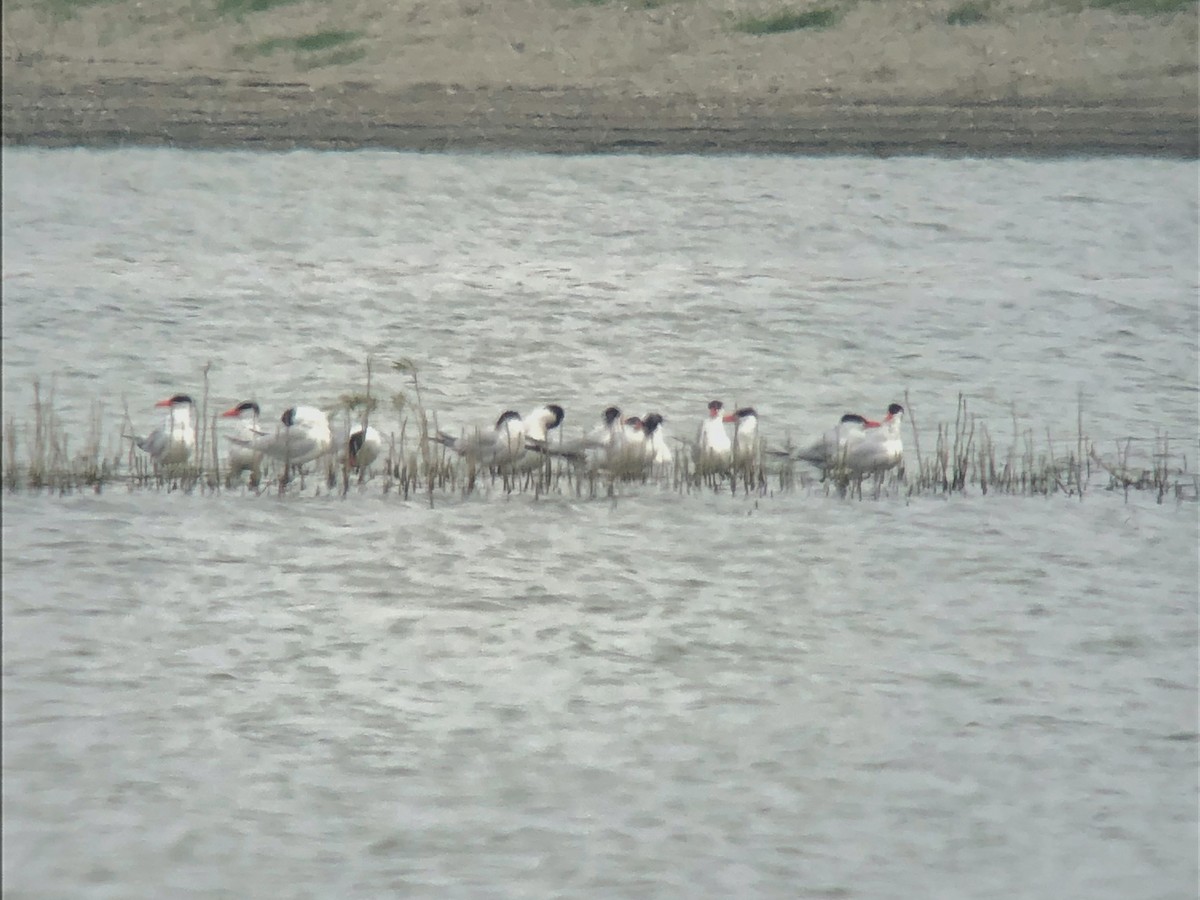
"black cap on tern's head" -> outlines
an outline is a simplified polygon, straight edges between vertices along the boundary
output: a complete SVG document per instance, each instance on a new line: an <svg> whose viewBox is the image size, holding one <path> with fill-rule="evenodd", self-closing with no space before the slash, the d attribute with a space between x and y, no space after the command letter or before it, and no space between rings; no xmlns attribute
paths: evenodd
<svg viewBox="0 0 1200 900"><path fill-rule="evenodd" d="M183 394L176 394L168 398L158 402L155 406L162 407L171 407L183 405L191 405L193 402L190 396Z"/></svg>
<svg viewBox="0 0 1200 900"><path fill-rule="evenodd" d="M665 418L662 415L655 413L649 413L641 420L644 430L649 434L653 434L656 429L661 425Z"/></svg>
<svg viewBox="0 0 1200 900"><path fill-rule="evenodd" d="M715 416L723 409L723 403L718 400L713 400L708 403L707 407L710 412L710 415Z"/></svg>
<svg viewBox="0 0 1200 900"><path fill-rule="evenodd" d="M351 465L354 465L356 458L362 447L365 440L365 429L360 429L351 434L348 441L348 448Z"/></svg>
<svg viewBox="0 0 1200 900"><path fill-rule="evenodd" d="M547 425L547 430L558 427L564 419L565 413L562 407L556 404L547 404L546 408L553 414L554 418L552 422Z"/></svg>
<svg viewBox="0 0 1200 900"><path fill-rule="evenodd" d="M738 409L734 412L723 417L722 421L728 423L732 422L740 425L746 419L752 417L756 419L757 415L755 409L748 407Z"/></svg>
<svg viewBox="0 0 1200 900"><path fill-rule="evenodd" d="M610 406L604 410L603 417L605 424L611 426L614 422L620 418L620 410L614 406Z"/></svg>
<svg viewBox="0 0 1200 900"><path fill-rule="evenodd" d="M246 412L251 412L257 417L260 413L260 409L257 403L252 401L244 401L220 414L223 417L237 417Z"/></svg>
<svg viewBox="0 0 1200 900"><path fill-rule="evenodd" d="M497 419L495 427L497 431L506 424L505 423L515 419L515 420L520 421L522 417L516 410L506 410Z"/></svg>
<svg viewBox="0 0 1200 900"><path fill-rule="evenodd" d="M896 403L891 403L888 408L888 415L893 416L903 414L904 410L900 404Z"/></svg>
<svg viewBox="0 0 1200 900"><path fill-rule="evenodd" d="M849 423L866 424L865 418L859 414L847 413L840 420L841 423Z"/></svg>
<svg viewBox="0 0 1200 900"><path fill-rule="evenodd" d="M281 421L284 426L290 427L295 423L296 409L294 406L284 411L281 417Z"/></svg>

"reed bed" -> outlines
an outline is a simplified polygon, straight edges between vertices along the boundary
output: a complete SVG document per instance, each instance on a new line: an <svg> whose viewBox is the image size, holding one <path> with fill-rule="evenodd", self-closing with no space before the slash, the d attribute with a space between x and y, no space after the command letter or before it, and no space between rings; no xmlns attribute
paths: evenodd
<svg viewBox="0 0 1200 900"><path fill-rule="evenodd" d="M55 392L34 381L29 417L21 421L9 410L4 421L0 468L8 494L155 490L194 493L350 494L368 490L433 504L440 498L472 496L558 495L584 499L613 498L644 486L685 494L716 492L761 497L803 491L855 498L942 496L1060 496L1079 499L1098 491L1151 494L1158 502L1198 500L1200 477L1191 467L1197 448L1159 432L1151 438L1128 437L1101 447L1085 433L1082 399L1074 433L1061 435L1021 427L1014 412L1010 432L999 441L987 423L971 412L967 398L960 395L953 417L929 426L919 425L907 392L904 466L883 475L858 478L834 471L825 473L769 453L764 446L739 448L735 465L719 467L698 465L682 445L672 465L648 467L640 464L595 472L548 453L522 471L495 471L471 464L431 439L440 424L425 408L416 366L401 359L392 368L408 377L410 391L391 394L391 428L378 424L383 414L369 365L365 390L344 395L330 418L336 434L372 419L384 438L385 449L369 471L358 472L333 454L290 473L266 460L250 474L233 480L223 466L223 439L217 414L209 411L206 366L195 453L186 465L157 468L127 437L131 432L128 411L118 426L107 422L105 405L93 402L86 434L70 435L55 408Z"/></svg>

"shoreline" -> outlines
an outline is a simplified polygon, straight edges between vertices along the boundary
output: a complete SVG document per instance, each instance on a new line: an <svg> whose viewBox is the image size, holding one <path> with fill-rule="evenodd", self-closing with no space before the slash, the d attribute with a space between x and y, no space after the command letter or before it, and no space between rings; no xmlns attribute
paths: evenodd
<svg viewBox="0 0 1200 900"><path fill-rule="evenodd" d="M433 83L388 90L356 81L326 86L259 78L126 76L61 85L26 77L6 65L3 96L4 145L54 147L170 146L188 149L390 149L400 151L478 151L580 154L612 152L829 155L833 154L1032 157L1126 155L1194 159L1200 156L1200 124L1195 107L1186 102L1081 99L1013 101L817 101L791 97L697 97L693 95L622 96L585 89L464 88Z"/></svg>
<svg viewBox="0 0 1200 900"><path fill-rule="evenodd" d="M184 148L343 149L565 153L735 153L1044 157L1128 155L1191 159L1200 157L1200 73L1196 0L1158 0L1141 14L1112 7L1112 0L1080 0L1079 8L1036 0L989 0L985 7L956 0L830 0L828 26L749 35L738 23L771 11L780 0L691 0L687 3L544 0L486 4L477 0L361 0L349 6L321 0L109 0L56 7L51 0L11 0L3 15L3 141L5 146L172 146ZM952 24L965 8L974 10L973 25Z"/></svg>

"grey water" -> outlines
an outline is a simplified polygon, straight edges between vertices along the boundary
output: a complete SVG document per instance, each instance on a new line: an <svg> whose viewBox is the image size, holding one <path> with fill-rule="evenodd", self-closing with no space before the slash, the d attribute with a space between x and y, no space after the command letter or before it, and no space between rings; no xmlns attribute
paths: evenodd
<svg viewBox="0 0 1200 900"><path fill-rule="evenodd" d="M100 494L3 496L3 886L9 897L1195 897L1197 890L1197 504L1097 489L1083 497L840 497L816 489L756 496L641 488L603 499L494 492L404 501L371 481L347 496L106 490ZM1055 161L222 153L6 149L3 154L3 419L19 451L28 444L35 377L78 442L98 414L119 456L124 413L140 431L155 424L154 401L182 389L199 396L207 364L210 410L253 396L269 416L298 401L329 407L364 384L368 358L377 395L415 397L393 358L417 364L423 403L452 427L492 420L500 409L562 402L573 434L609 405L664 412L675 434L688 434L712 398L754 407L773 442L820 433L848 408L875 415L899 399L926 430L953 418L959 393L998 439L1026 431L1074 446L1078 417L1103 454L1123 443L1146 465L1163 435L1194 472L1199 435L1196 164L1123 158ZM372 423L396 432L405 413L385 401Z"/></svg>

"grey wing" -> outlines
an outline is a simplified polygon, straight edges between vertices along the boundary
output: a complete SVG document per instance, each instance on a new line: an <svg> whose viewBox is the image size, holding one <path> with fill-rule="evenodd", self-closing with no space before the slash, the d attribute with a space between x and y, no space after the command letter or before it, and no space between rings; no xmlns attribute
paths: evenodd
<svg viewBox="0 0 1200 900"><path fill-rule="evenodd" d="M165 450L168 442L166 433L161 429L157 429L143 438L135 437L134 441L137 446L152 456L157 457Z"/></svg>

